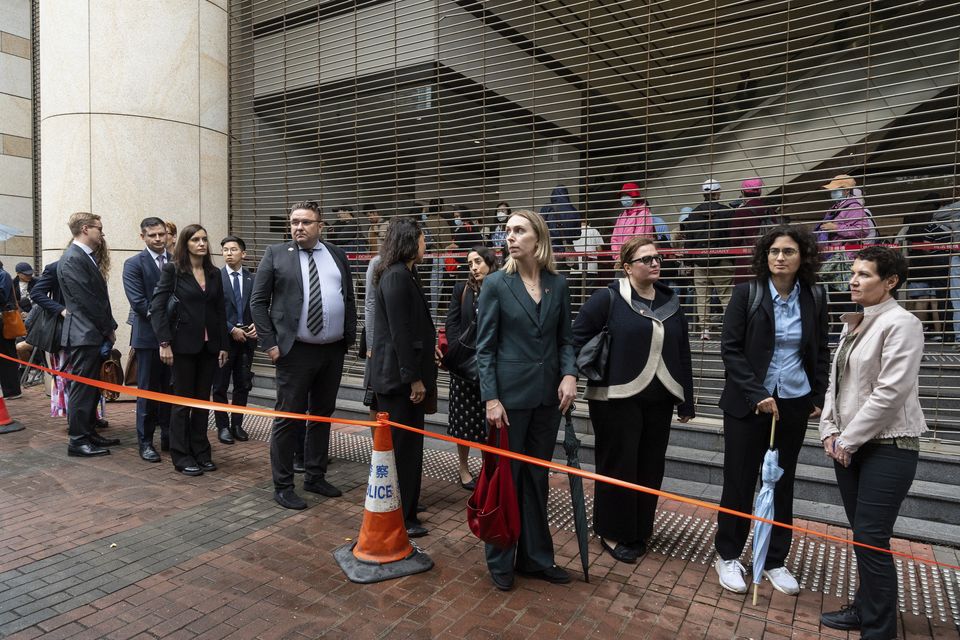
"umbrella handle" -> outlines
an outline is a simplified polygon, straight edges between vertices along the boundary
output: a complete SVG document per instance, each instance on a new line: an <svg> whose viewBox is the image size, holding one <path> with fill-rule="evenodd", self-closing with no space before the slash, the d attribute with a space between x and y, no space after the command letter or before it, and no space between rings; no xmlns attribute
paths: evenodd
<svg viewBox="0 0 960 640"><path fill-rule="evenodd" d="M771 422L771 429L769 447L770 451L774 449L774 443L776 427L777 420L776 419L776 415L772 415Z"/></svg>

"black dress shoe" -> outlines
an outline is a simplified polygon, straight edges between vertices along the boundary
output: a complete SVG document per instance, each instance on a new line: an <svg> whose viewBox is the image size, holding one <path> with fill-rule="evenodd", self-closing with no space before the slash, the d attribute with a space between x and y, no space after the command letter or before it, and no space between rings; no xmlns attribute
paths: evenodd
<svg viewBox="0 0 960 640"><path fill-rule="evenodd" d="M861 621L858 610L854 604L848 604L841 607L839 611L821 613L820 621L823 626L838 630L859 630L861 627Z"/></svg>
<svg viewBox="0 0 960 640"><path fill-rule="evenodd" d="M174 467L177 471L184 475L194 477L203 475L203 470L199 466L193 465L183 467Z"/></svg>
<svg viewBox="0 0 960 640"><path fill-rule="evenodd" d="M338 497L342 496L342 491L327 481L323 478L312 481L304 481L303 486L304 490L313 493L319 494L328 497Z"/></svg>
<svg viewBox="0 0 960 640"><path fill-rule="evenodd" d="M221 443L226 444L234 444L234 439L230 429L226 427L218 429L218 439Z"/></svg>
<svg viewBox="0 0 960 640"><path fill-rule="evenodd" d="M491 571L490 574L491 580L497 589L503 591L509 591L513 588L514 582L514 578L512 574L502 574Z"/></svg>
<svg viewBox="0 0 960 640"><path fill-rule="evenodd" d="M110 453L109 449L96 446L88 442L84 442L77 444L68 444L68 456L87 457L92 457L105 455L109 455Z"/></svg>
<svg viewBox="0 0 960 640"><path fill-rule="evenodd" d="M464 489L470 491L474 491L476 486L476 479L472 478L470 481L465 483L461 481L460 486Z"/></svg>
<svg viewBox="0 0 960 640"><path fill-rule="evenodd" d="M648 549L647 542L644 540L635 543L631 543L628 547L633 550L636 554L638 559L647 553Z"/></svg>
<svg viewBox="0 0 960 640"><path fill-rule="evenodd" d="M428 535L428 530L420 524L415 524L407 527L406 531L409 538L419 538Z"/></svg>
<svg viewBox="0 0 960 640"><path fill-rule="evenodd" d="M147 462L156 463L161 462L161 457L154 448L151 443L140 444L140 457Z"/></svg>
<svg viewBox="0 0 960 640"><path fill-rule="evenodd" d="M568 572L558 566L554 565L549 568L537 571L517 571L523 575L534 578L543 580L555 584L565 584L570 582L571 578Z"/></svg>
<svg viewBox="0 0 960 640"><path fill-rule="evenodd" d="M242 426L239 425L231 429L233 437L236 441L248 441L249 437L248 433L244 430Z"/></svg>
<svg viewBox="0 0 960 640"><path fill-rule="evenodd" d="M630 547L619 543L617 543L615 547L611 547L603 538L600 538L602 548L609 553L612 557L620 562L631 564L635 564L637 560L638 556L637 552Z"/></svg>
<svg viewBox="0 0 960 640"><path fill-rule="evenodd" d="M299 510L306 509L307 505L305 501L298 495L296 493L292 487L281 491L275 491L274 499L281 506L288 509Z"/></svg>
<svg viewBox="0 0 960 640"><path fill-rule="evenodd" d="M98 447L105 447L120 445L120 440L115 438L105 438L91 432L87 437L92 444Z"/></svg>
<svg viewBox="0 0 960 640"><path fill-rule="evenodd" d="M211 461L205 461L199 463L200 469L205 472L211 472L217 470L216 464Z"/></svg>
<svg viewBox="0 0 960 640"><path fill-rule="evenodd" d="M304 462L302 458L295 457L293 463L293 470L295 474L300 472L300 474L305 473L305 467Z"/></svg>

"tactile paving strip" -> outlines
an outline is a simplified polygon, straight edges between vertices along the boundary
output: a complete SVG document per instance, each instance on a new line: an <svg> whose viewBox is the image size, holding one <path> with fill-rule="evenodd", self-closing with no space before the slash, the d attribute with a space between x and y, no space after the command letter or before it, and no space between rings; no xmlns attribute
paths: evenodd
<svg viewBox="0 0 960 640"><path fill-rule="evenodd" d="M896 558L899 593L899 610L946 623L952 623L960 629L960 571L943 569L920 562ZM786 565L797 579L801 588L852 600L856 587L856 558L851 548L805 537L795 537ZM715 557L713 542L716 526L716 521L667 510L657 512L654 537L647 543L651 551L699 564L712 564ZM372 439L368 436L335 431L331 433L330 456L357 463L370 464ZM424 452L424 476L453 483L459 482L456 453L427 448ZM574 531L573 512L569 490L551 487L548 503L548 520L551 526L570 531ZM273 420L258 416L245 416L244 427L252 439L268 441ZM592 525L593 496L588 493L585 497L588 523ZM745 565L749 565L752 532L741 560ZM480 470L480 458L471 457L470 465L475 474ZM215 429L211 412L211 429Z"/></svg>

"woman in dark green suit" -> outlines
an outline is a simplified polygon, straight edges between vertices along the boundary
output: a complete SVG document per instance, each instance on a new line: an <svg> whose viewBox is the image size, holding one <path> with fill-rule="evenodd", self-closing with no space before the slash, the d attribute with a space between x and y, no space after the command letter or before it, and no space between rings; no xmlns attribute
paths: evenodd
<svg viewBox="0 0 960 640"><path fill-rule="evenodd" d="M569 293L566 280L557 273L547 226L538 214L523 209L514 213L506 223L506 245L509 255L503 269L487 277L478 302L477 355L482 399L486 406L486 417L491 428L508 428L510 450L546 460L551 459L562 413L572 404L576 394L576 367L574 354ZM495 587L505 591L513 587L514 571L554 583L569 583L569 574L554 564L554 551L547 521L548 473L546 468L513 461L512 470L521 514L521 533L517 546L506 549L486 545L486 559Z"/></svg>

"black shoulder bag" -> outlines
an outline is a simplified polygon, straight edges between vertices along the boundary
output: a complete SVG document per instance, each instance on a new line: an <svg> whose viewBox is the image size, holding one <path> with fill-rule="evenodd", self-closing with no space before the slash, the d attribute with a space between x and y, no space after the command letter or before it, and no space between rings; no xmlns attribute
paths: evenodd
<svg viewBox="0 0 960 640"><path fill-rule="evenodd" d="M590 381L600 381L606 378L607 373L610 344L610 338L608 328L609 320L612 314L616 295L614 291L608 288L609 296L609 303L607 315L603 327L600 332L588 341L581 349L576 360L577 367L582 375Z"/></svg>
<svg viewBox="0 0 960 640"><path fill-rule="evenodd" d="M448 350L443 359L443 365L450 373L471 382L479 383L479 373L476 352L476 313L472 320L469 325L459 336L457 341L449 345ZM461 296L461 309L466 297L467 290L466 286Z"/></svg>

